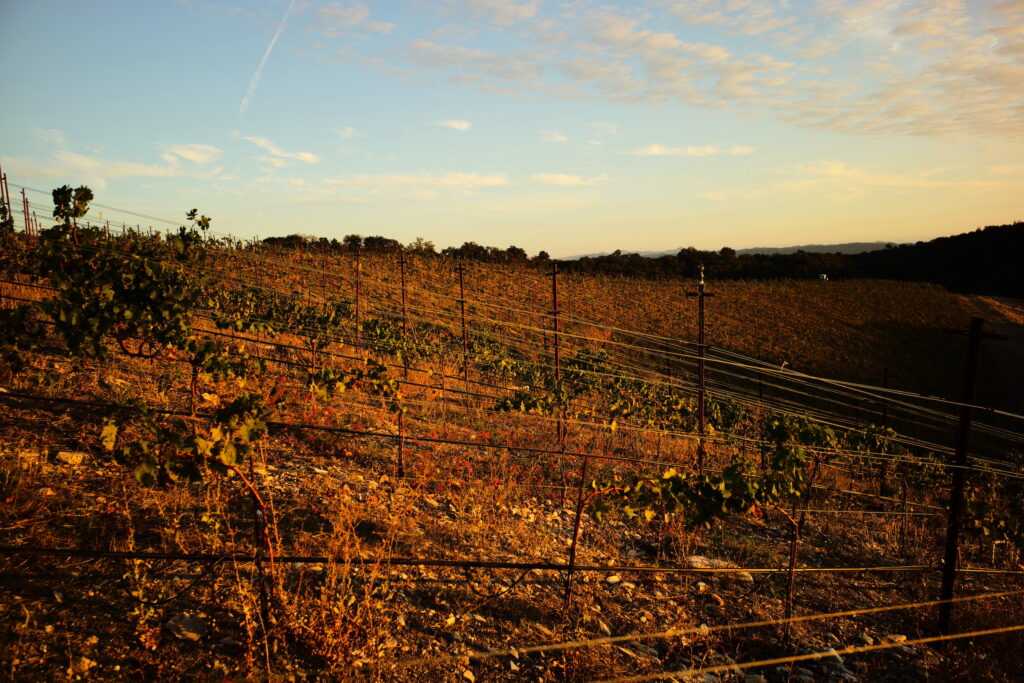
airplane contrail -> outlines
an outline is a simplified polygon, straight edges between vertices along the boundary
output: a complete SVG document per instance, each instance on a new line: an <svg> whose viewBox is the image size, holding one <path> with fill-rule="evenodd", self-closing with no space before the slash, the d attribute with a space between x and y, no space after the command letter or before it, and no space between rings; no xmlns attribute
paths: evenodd
<svg viewBox="0 0 1024 683"><path fill-rule="evenodd" d="M250 80L248 88L240 103L240 113L245 113L248 107L250 101L260 81L264 67L275 45L286 26L289 17L295 4L295 0L290 0L289 4L260 61Z"/></svg>

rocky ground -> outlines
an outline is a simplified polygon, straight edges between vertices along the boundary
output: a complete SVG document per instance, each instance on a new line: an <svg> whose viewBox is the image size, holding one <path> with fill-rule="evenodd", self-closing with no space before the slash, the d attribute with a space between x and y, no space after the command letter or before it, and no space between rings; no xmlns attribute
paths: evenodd
<svg viewBox="0 0 1024 683"><path fill-rule="evenodd" d="M795 624L788 638L781 626L718 630L724 624L776 619L784 615L785 575L744 573L680 575L610 571L577 573L570 608L564 606L564 575L558 572L352 565L354 557L450 557L564 562L573 522L573 501L485 482L398 481L392 477L385 448L355 443L348 457L327 459L302 456L283 450L265 453L255 475L260 488L273 503L279 554L335 555L339 562L272 567L269 639L263 640L256 577L251 563L231 561L202 566L177 563L9 555L0 559L0 651L5 675L14 680L69 678L210 678L271 675L292 679L329 677L377 680L592 680L652 672L710 667L698 680L797 681L955 680L969 672L979 680L1015 680L998 640L985 640L983 648L898 645L889 649L748 670L735 664L852 646L909 641L934 632L934 609L905 610ZM250 551L251 525L245 494L233 481L144 494L100 458L85 452L20 449L4 453L0 541L3 545L104 547L199 552ZM784 523L771 515L733 520L697 534L615 520L598 523L585 514L578 562L585 565L631 565L784 567L789 542ZM807 522L799 566L894 565L934 561L912 544L900 544L886 522ZM933 599L937 591L935 574L798 575L796 615ZM957 611L962 628L1010 623L1022 604L1020 597L964 605ZM963 585L964 593L1015 588L997 577ZM609 636L659 634L609 642ZM1017 648L1021 637L1010 635L1004 643ZM581 640L545 651L534 648ZM921 538L940 530L924 525Z"/></svg>

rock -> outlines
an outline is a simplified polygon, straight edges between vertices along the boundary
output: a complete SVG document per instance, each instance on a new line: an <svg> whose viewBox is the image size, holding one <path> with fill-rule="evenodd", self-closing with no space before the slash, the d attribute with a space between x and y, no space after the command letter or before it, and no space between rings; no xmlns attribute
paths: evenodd
<svg viewBox="0 0 1024 683"><path fill-rule="evenodd" d="M467 669L462 672L462 678L470 682L471 683L475 683L475 676L472 671Z"/></svg>
<svg viewBox="0 0 1024 683"><path fill-rule="evenodd" d="M696 584L696 588L698 593L707 593L710 589L710 585L702 581L698 581Z"/></svg>
<svg viewBox="0 0 1024 683"><path fill-rule="evenodd" d="M861 641L866 645L873 645L875 641L873 637L870 636L867 632L863 632L860 637Z"/></svg>
<svg viewBox="0 0 1024 683"><path fill-rule="evenodd" d="M727 656L724 656L724 664L730 667L730 671L737 676L743 675L743 671L733 659Z"/></svg>
<svg viewBox="0 0 1024 683"><path fill-rule="evenodd" d="M609 575L605 580L607 584L617 584L622 581L621 576L617 575L618 574Z"/></svg>
<svg viewBox="0 0 1024 683"><path fill-rule="evenodd" d="M17 452L18 459L27 463L34 463L41 460L41 453L37 450L22 450Z"/></svg>
<svg viewBox="0 0 1024 683"><path fill-rule="evenodd" d="M907 641L907 636L902 634L889 634L884 636L882 640L889 643L898 643Z"/></svg>
<svg viewBox="0 0 1024 683"><path fill-rule="evenodd" d="M56 457L58 461L73 466L77 466L81 464L86 457L86 453L78 451L59 451Z"/></svg>
<svg viewBox="0 0 1024 683"><path fill-rule="evenodd" d="M195 642L203 638L207 632L207 628L203 621L196 617L188 615L179 615L174 617L167 622L167 627L174 636L182 640L189 640Z"/></svg>
<svg viewBox="0 0 1024 683"><path fill-rule="evenodd" d="M747 674L744 678L744 683L769 683L766 677L760 674Z"/></svg>
<svg viewBox="0 0 1024 683"><path fill-rule="evenodd" d="M737 565L724 560L721 560L699 555L693 555L687 557L685 561L686 566L692 569L712 570L715 569L738 569ZM737 571L735 572L722 572L718 575L725 580L747 583L754 583L753 577L750 572L744 571Z"/></svg>
<svg viewBox="0 0 1024 683"><path fill-rule="evenodd" d="M96 666L97 662L85 656L82 656L73 661L71 669L73 674L84 674Z"/></svg>

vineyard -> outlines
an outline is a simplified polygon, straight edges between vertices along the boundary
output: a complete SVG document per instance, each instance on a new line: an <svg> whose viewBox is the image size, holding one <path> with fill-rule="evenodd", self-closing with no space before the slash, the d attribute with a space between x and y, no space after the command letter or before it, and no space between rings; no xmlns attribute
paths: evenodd
<svg viewBox="0 0 1024 683"><path fill-rule="evenodd" d="M410 249L330 248L313 240L297 249L239 240L213 232L211 219L193 208L177 227L161 230L91 219L97 205L89 188L22 189L22 210L14 209L4 181L0 260L0 664L11 679L280 677L373 680L669 680L822 681L957 679L1018 680L1024 615L1024 414L1011 367L999 388L985 356L1001 342L987 331L1017 324L993 304L922 285L882 283L741 283L650 281L559 273L557 265L480 263ZM875 310L894 290L911 301L904 318ZM790 308L819 323L791 330ZM924 341L915 329L950 329ZM897 340L886 353L874 352L880 338Z"/></svg>

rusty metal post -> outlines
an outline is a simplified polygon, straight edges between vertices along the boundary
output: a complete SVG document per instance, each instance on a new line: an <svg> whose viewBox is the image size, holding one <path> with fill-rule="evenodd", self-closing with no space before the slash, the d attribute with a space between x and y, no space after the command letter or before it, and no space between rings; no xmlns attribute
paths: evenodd
<svg viewBox="0 0 1024 683"><path fill-rule="evenodd" d="M970 322L968 346L962 395L962 402L954 465L952 475L952 487L943 565L940 599L946 601L939 606L939 631L944 635L949 633L952 613L952 605L949 601L954 597L958 554L959 536L962 524L963 502L966 476L967 457L972 417L972 410L970 405L974 400L977 363L980 344L982 337L983 319L975 317Z"/></svg>
<svg viewBox="0 0 1024 683"><path fill-rule="evenodd" d="M790 620L792 616L795 593L795 572L800 534L804 513L801 513L799 522L795 519L796 511L796 505L794 502L793 511L794 517L790 518L791 528L791 535L789 549L786 598L784 608L784 618L785 622L784 633L784 639L788 642L790 638L791 628Z"/></svg>
<svg viewBox="0 0 1024 683"><path fill-rule="evenodd" d="M565 394L562 387L560 368L559 319L558 292L558 267L556 261L552 265L552 325L553 329L552 342L553 346L556 396L558 407L558 412L556 424L556 443L560 451L565 452L565 407L563 400ZM564 458L559 458L559 467L561 484L560 495L560 506L564 508L566 495L568 486L566 478Z"/></svg>
<svg viewBox="0 0 1024 683"><path fill-rule="evenodd" d="M408 342L407 313L406 274L404 249L400 254L400 269L402 316L402 336L403 344L402 348L403 374L404 379L408 381L409 373L409 366L406 346ZM398 415L398 432L399 430L397 473L399 478L405 477L404 458L404 410L400 407Z"/></svg>
<svg viewBox="0 0 1024 683"><path fill-rule="evenodd" d="M564 393L561 386L560 363L559 324L558 289L558 267L556 261L553 265L552 274L552 285L553 347L555 371L555 384L558 395L559 412L556 430L557 441L560 448L564 451L564 428L565 406L561 404Z"/></svg>
<svg viewBox="0 0 1024 683"><path fill-rule="evenodd" d="M569 551L564 600L564 607L567 611L571 603L572 582L582 515L585 485L589 462L589 456L585 455L583 461L577 493L577 497L572 538Z"/></svg>
<svg viewBox="0 0 1024 683"><path fill-rule="evenodd" d="M356 329L355 330L355 347L358 349L361 345L361 328L360 305L360 285L361 267L360 256L361 248L356 245L355 254L354 279L354 291L355 301L354 305Z"/></svg>
<svg viewBox="0 0 1024 683"><path fill-rule="evenodd" d="M463 258L460 256L458 264L459 284L459 298L461 318L461 328L463 351L463 368L464 390L469 391L468 368L468 340L465 309L465 304L464 271Z"/></svg>
<svg viewBox="0 0 1024 683"><path fill-rule="evenodd" d="M406 276L406 266L404 248L400 252L400 272L401 294L402 318L402 336L403 344L402 351L404 378L408 381L409 365L407 354L408 335L407 316L407 299Z"/></svg>
<svg viewBox="0 0 1024 683"><path fill-rule="evenodd" d="M888 461L882 460L878 465L878 483L879 495L883 496L888 495ZM883 393L883 399L881 403L880 426L883 430L888 426L888 402ZM883 367L882 384L882 389L887 389L889 372L887 366Z"/></svg>
<svg viewBox="0 0 1024 683"><path fill-rule="evenodd" d="M705 372L705 298L713 295L705 292L705 273L703 263L699 267L699 275L697 292L687 294L688 298L696 297L698 301L698 367L697 372L698 394L698 429L697 466L698 472L703 473L706 449L705 445L706 419L705 403L706 399Z"/></svg>
<svg viewBox="0 0 1024 683"><path fill-rule="evenodd" d="M887 427L888 421L888 401L883 398L881 417L881 425L883 428ZM882 386L885 390L888 388L889 370L887 366L883 368Z"/></svg>
<svg viewBox="0 0 1024 683"><path fill-rule="evenodd" d="M253 531L254 559L260 604L260 612L264 637L266 637L271 624L270 619L269 600L267 591L266 578L263 562L263 549L264 541L269 538L265 532L265 524L264 513L255 492L254 468L253 464L254 456L250 453L249 460L249 478L250 484L253 488L250 493L253 515Z"/></svg>
<svg viewBox="0 0 1024 683"><path fill-rule="evenodd" d="M700 269L700 277L698 285L698 314L699 318L698 347L698 424L699 433L698 450L698 471L702 473L704 468L705 450L704 438L706 429L705 398L705 370L704 366L705 346L705 308L704 304L705 290L704 270L702 265Z"/></svg>

